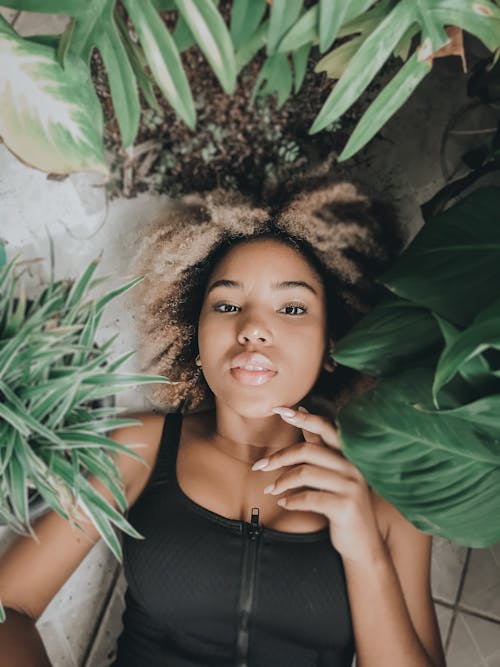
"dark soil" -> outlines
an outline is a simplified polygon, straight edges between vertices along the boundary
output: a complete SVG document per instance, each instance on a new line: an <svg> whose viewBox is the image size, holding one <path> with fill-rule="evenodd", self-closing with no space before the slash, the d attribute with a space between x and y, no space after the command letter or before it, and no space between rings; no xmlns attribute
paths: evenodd
<svg viewBox="0 0 500 667"><path fill-rule="evenodd" d="M112 179L109 185L111 195L132 196L145 190L176 196L186 192L207 190L218 186L242 191L266 199L273 197L282 184L339 151L345 143L366 102L357 105L337 123L316 135L309 135L308 130L333 86L333 81L312 71L320 53L311 52L307 73L300 91L279 108L275 96L258 97L252 107L250 101L256 78L265 59L263 50L239 75L235 92L231 97L223 91L198 47L194 46L181 55L190 84L197 112L197 126L193 132L177 116L158 90L156 94L162 113L154 111L142 100L141 124L134 148L127 155L121 147L118 127L115 119L105 73L96 52L93 56L93 73L98 93L104 108L106 124L105 145L113 157ZM164 13L165 20L168 26L174 18Z"/></svg>

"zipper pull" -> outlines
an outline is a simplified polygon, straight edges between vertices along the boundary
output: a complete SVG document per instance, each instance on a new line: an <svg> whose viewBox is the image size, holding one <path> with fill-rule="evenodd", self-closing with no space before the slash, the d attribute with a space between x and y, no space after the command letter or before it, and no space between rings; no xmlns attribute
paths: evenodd
<svg viewBox="0 0 500 667"><path fill-rule="evenodd" d="M261 528L259 524L259 507L253 507L251 515L251 524L249 528L249 534L252 539L256 536L261 533Z"/></svg>

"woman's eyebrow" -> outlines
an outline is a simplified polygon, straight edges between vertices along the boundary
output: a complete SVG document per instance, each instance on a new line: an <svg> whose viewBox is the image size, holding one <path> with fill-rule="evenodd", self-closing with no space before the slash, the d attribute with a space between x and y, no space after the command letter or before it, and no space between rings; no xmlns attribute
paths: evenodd
<svg viewBox="0 0 500 667"><path fill-rule="evenodd" d="M317 296L317 292L312 285L304 281L284 281L271 284L272 289L280 290L301 287L307 289ZM218 287L242 288L243 284L237 281L225 279L219 279L221 280L214 281L207 290L207 295L213 290Z"/></svg>

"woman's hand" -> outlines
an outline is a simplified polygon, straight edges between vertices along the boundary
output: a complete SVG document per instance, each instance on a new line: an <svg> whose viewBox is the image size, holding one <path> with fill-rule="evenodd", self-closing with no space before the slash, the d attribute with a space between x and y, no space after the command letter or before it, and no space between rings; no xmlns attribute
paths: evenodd
<svg viewBox="0 0 500 667"><path fill-rule="evenodd" d="M308 413L302 409L298 411L287 408L274 408L275 412L285 421L302 429L305 440L283 449L268 457L269 464L263 467L257 461L253 468L267 471L287 467L266 492L276 496L301 487L307 488L295 493L288 493L276 502L287 510L310 511L323 514L329 519L331 542L343 558L361 564L368 564L387 557L383 540L378 527L369 487L358 469L342 455L340 444L336 429L326 418Z"/></svg>

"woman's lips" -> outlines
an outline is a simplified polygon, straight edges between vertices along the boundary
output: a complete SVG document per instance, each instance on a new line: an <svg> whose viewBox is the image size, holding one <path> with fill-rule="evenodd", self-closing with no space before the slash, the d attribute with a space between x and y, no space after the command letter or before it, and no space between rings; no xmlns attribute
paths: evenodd
<svg viewBox="0 0 500 667"><path fill-rule="evenodd" d="M235 367L230 370L232 376L240 383L246 385L253 385L255 386L262 385L273 379L277 372L275 371L265 369L255 370L250 370L245 368Z"/></svg>

